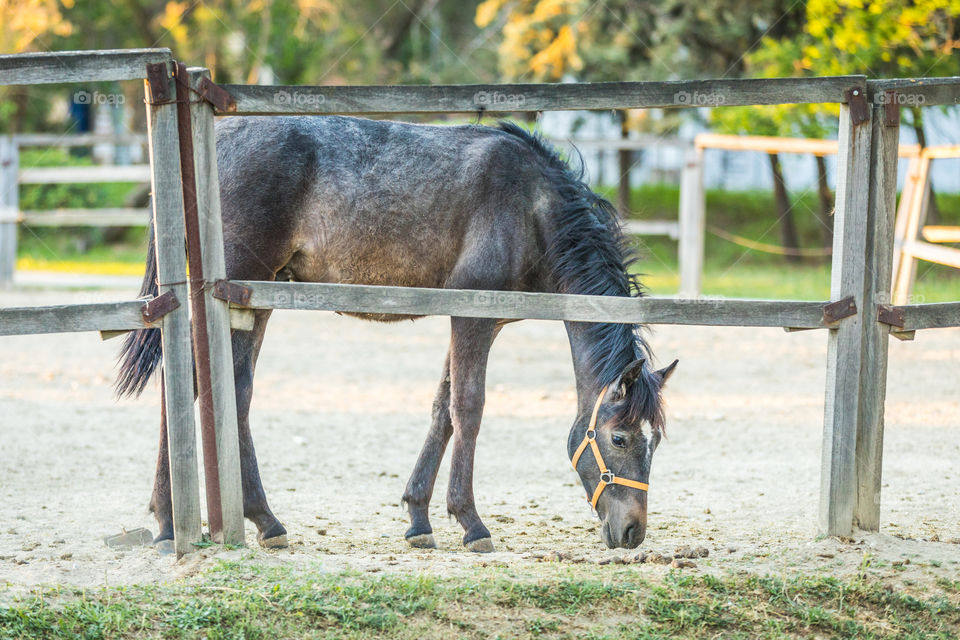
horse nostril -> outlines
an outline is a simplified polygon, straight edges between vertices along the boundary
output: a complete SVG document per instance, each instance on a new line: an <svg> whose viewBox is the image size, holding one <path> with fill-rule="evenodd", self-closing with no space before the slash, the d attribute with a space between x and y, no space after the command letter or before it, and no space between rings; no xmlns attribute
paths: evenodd
<svg viewBox="0 0 960 640"><path fill-rule="evenodd" d="M623 531L623 535L621 541L621 546L625 548L634 548L643 542L645 535L645 527L640 524L632 524Z"/></svg>

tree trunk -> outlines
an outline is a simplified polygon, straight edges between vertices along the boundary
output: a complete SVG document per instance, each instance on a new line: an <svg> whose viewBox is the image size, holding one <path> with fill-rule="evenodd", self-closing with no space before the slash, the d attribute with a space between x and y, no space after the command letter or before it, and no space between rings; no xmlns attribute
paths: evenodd
<svg viewBox="0 0 960 640"><path fill-rule="evenodd" d="M818 217L821 227L823 247L831 247L833 240L833 217L832 212L834 204L834 199L828 184L826 163L824 156L815 156L816 160L818 184L819 213Z"/></svg>
<svg viewBox="0 0 960 640"><path fill-rule="evenodd" d="M622 148L618 150L619 179L618 184L618 208L622 216L626 218L630 216L630 170L632 166L632 154L630 150ZM618 112L620 118L621 130L621 140L627 140L629 137L629 130L626 111L622 110Z"/></svg>
<svg viewBox="0 0 960 640"><path fill-rule="evenodd" d="M778 155L774 153L768 155L773 176L775 204L775 212L779 221L781 245L788 249L798 249L799 245L795 222L793 217L788 194L786 188ZM785 257L787 262L794 263L802 262L800 256L787 254Z"/></svg>
<svg viewBox="0 0 960 640"><path fill-rule="evenodd" d="M9 133L13 134L22 132L28 128L27 123L29 104L29 86L21 86L19 87L13 87L13 91L10 98L14 105L14 110L10 120L10 129Z"/></svg>

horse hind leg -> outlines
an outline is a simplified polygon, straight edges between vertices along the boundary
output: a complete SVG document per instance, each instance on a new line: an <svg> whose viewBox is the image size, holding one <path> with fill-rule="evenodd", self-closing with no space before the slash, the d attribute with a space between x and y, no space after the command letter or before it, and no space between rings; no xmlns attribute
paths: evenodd
<svg viewBox="0 0 960 640"><path fill-rule="evenodd" d="M252 397L254 368L269 317L270 311L258 311L253 331L233 331L233 353L235 378L244 516L252 521L258 529L258 540L264 547L283 547L287 545L286 530L274 515L268 505L260 477L249 422L249 410ZM161 553L173 552L174 536L166 413L165 409L163 385L161 380L161 428L158 460L153 491L149 506L158 523L159 531L153 543Z"/></svg>
<svg viewBox="0 0 960 640"><path fill-rule="evenodd" d="M429 519L429 506L440 464L453 429L450 413L450 355L448 351L444 366L442 378L434 401L431 425L413 471L406 486L402 500L407 506L412 524L405 534L405 538L411 546L419 548L436 548Z"/></svg>

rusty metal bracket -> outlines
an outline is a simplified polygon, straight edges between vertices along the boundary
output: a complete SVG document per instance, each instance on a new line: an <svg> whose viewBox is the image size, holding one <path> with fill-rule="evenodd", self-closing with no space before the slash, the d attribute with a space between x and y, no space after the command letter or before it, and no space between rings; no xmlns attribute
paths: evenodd
<svg viewBox="0 0 960 640"><path fill-rule="evenodd" d="M905 313L903 309L898 307L893 307L885 305L878 305L878 321L893 327L903 328L905 324Z"/></svg>
<svg viewBox="0 0 960 640"><path fill-rule="evenodd" d="M243 286L230 281L221 279L216 281L213 286L213 297L226 301L238 306L248 306L250 302L252 291L250 287Z"/></svg>
<svg viewBox="0 0 960 640"><path fill-rule="evenodd" d="M198 84L194 91L211 104L220 112L236 112L237 106L234 97L227 91L215 83L207 77L203 77Z"/></svg>
<svg viewBox="0 0 960 640"><path fill-rule="evenodd" d="M167 314L179 308L181 304L173 290L169 290L161 295L145 303L141 308L141 315L144 321L149 324L155 322Z"/></svg>
<svg viewBox="0 0 960 640"><path fill-rule="evenodd" d="M884 125L888 127L899 127L900 123L900 106L898 100L898 96L896 90L889 90L884 93Z"/></svg>
<svg viewBox="0 0 960 640"><path fill-rule="evenodd" d="M150 104L160 104L169 103L171 100L169 71L167 63L161 62L159 63L150 63L146 65L147 82L148 84L150 95L146 101Z"/></svg>
<svg viewBox="0 0 960 640"><path fill-rule="evenodd" d="M869 120L869 110L865 95L865 89L861 87L854 87L844 91L845 100L849 107L852 124L855 126L859 125Z"/></svg>
<svg viewBox="0 0 960 640"><path fill-rule="evenodd" d="M840 300L824 305L823 310L823 322L826 324L832 324L844 318L852 316L857 314L857 310L854 296L848 296Z"/></svg>

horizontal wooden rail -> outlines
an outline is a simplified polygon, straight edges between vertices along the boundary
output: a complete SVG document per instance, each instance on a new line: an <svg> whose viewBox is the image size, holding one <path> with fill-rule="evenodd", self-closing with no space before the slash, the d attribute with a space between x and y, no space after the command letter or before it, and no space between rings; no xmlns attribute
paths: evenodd
<svg viewBox="0 0 960 640"><path fill-rule="evenodd" d="M891 90L897 92L897 104L907 107L915 106L917 107L960 104L960 76L942 77L911 79L907 78L899 79L883 79L871 80L867 82L869 99L876 104L883 104L889 99L884 94Z"/></svg>
<svg viewBox="0 0 960 640"><path fill-rule="evenodd" d="M690 141L675 137L663 137L652 135L645 135L636 138L596 139L554 138L547 138L550 143L556 146L570 145L582 149L642 150L653 148L690 148Z"/></svg>
<svg viewBox="0 0 960 640"><path fill-rule="evenodd" d="M960 302L947 302L945 303L935 303L904 305L895 307L895 309L903 311L905 320L903 328L895 327L895 330L904 332L924 329L939 328L960 327Z"/></svg>
<svg viewBox="0 0 960 640"><path fill-rule="evenodd" d="M0 85L15 85L115 81L142 79L146 77L146 64L171 61L172 57L169 49L158 48L154 49L137 49L90 51L50 52L0 55Z"/></svg>
<svg viewBox="0 0 960 640"><path fill-rule="evenodd" d="M99 134L95 133L73 134L32 133L30 134L16 134L11 136L14 143L20 147L75 147L90 146L100 144L131 145L141 145L146 143L146 135L137 133L113 134Z"/></svg>
<svg viewBox="0 0 960 640"><path fill-rule="evenodd" d="M237 281L252 290L248 307L416 315L442 315L512 319L536 319L627 323L730 326L823 328L823 302L750 300L701 298L693 299L648 297L638 298L537 293L332 284L254 281Z"/></svg>
<svg viewBox="0 0 960 640"><path fill-rule="evenodd" d="M118 331L144 328L148 326L141 315L141 309L147 300L130 301L19 308L0 308L0 336L91 331Z"/></svg>
<svg viewBox="0 0 960 640"><path fill-rule="evenodd" d="M695 147L699 149L710 149L736 151L754 151L768 153L778 153L811 154L817 156L835 155L838 151L838 142L834 140L765 136L747 136L705 133L696 135L694 142ZM898 157L918 157L921 153L921 147L915 144L907 144L898 146Z"/></svg>
<svg viewBox="0 0 960 640"><path fill-rule="evenodd" d="M910 241L903 244L902 251L907 255L927 261L945 265L960 269L960 249L932 244L921 241Z"/></svg>
<svg viewBox="0 0 960 640"><path fill-rule="evenodd" d="M678 239L680 231L680 226L678 221L668 220L628 220L623 223L623 230L628 234L643 235L660 235L667 236L673 239Z"/></svg>
<svg viewBox="0 0 960 640"><path fill-rule="evenodd" d="M620 82L541 84L334 86L288 86L222 85L236 100L236 110L222 115L289 114L357 114L523 112L573 110L600 110L634 108L702 107L809 103L840 103L845 101L844 92L853 87L865 88L865 76L853 75L814 78L726 79L650 82Z"/></svg>
<svg viewBox="0 0 960 640"><path fill-rule="evenodd" d="M924 147L920 155L925 158L936 159L955 159L960 158L960 145L941 145L937 146Z"/></svg>
<svg viewBox="0 0 960 640"><path fill-rule="evenodd" d="M928 225L922 228L921 232L923 237L927 242L936 243L960 243L960 226Z"/></svg>
<svg viewBox="0 0 960 640"><path fill-rule="evenodd" d="M150 165L96 165L94 166L52 167L25 168L20 170L18 180L22 184L96 183L115 182L149 182L151 177Z"/></svg>
<svg viewBox="0 0 960 640"><path fill-rule="evenodd" d="M146 226L149 222L152 212L146 208L62 208L50 210L26 210L21 213L18 221L34 227L79 226L117 227L136 226Z"/></svg>

